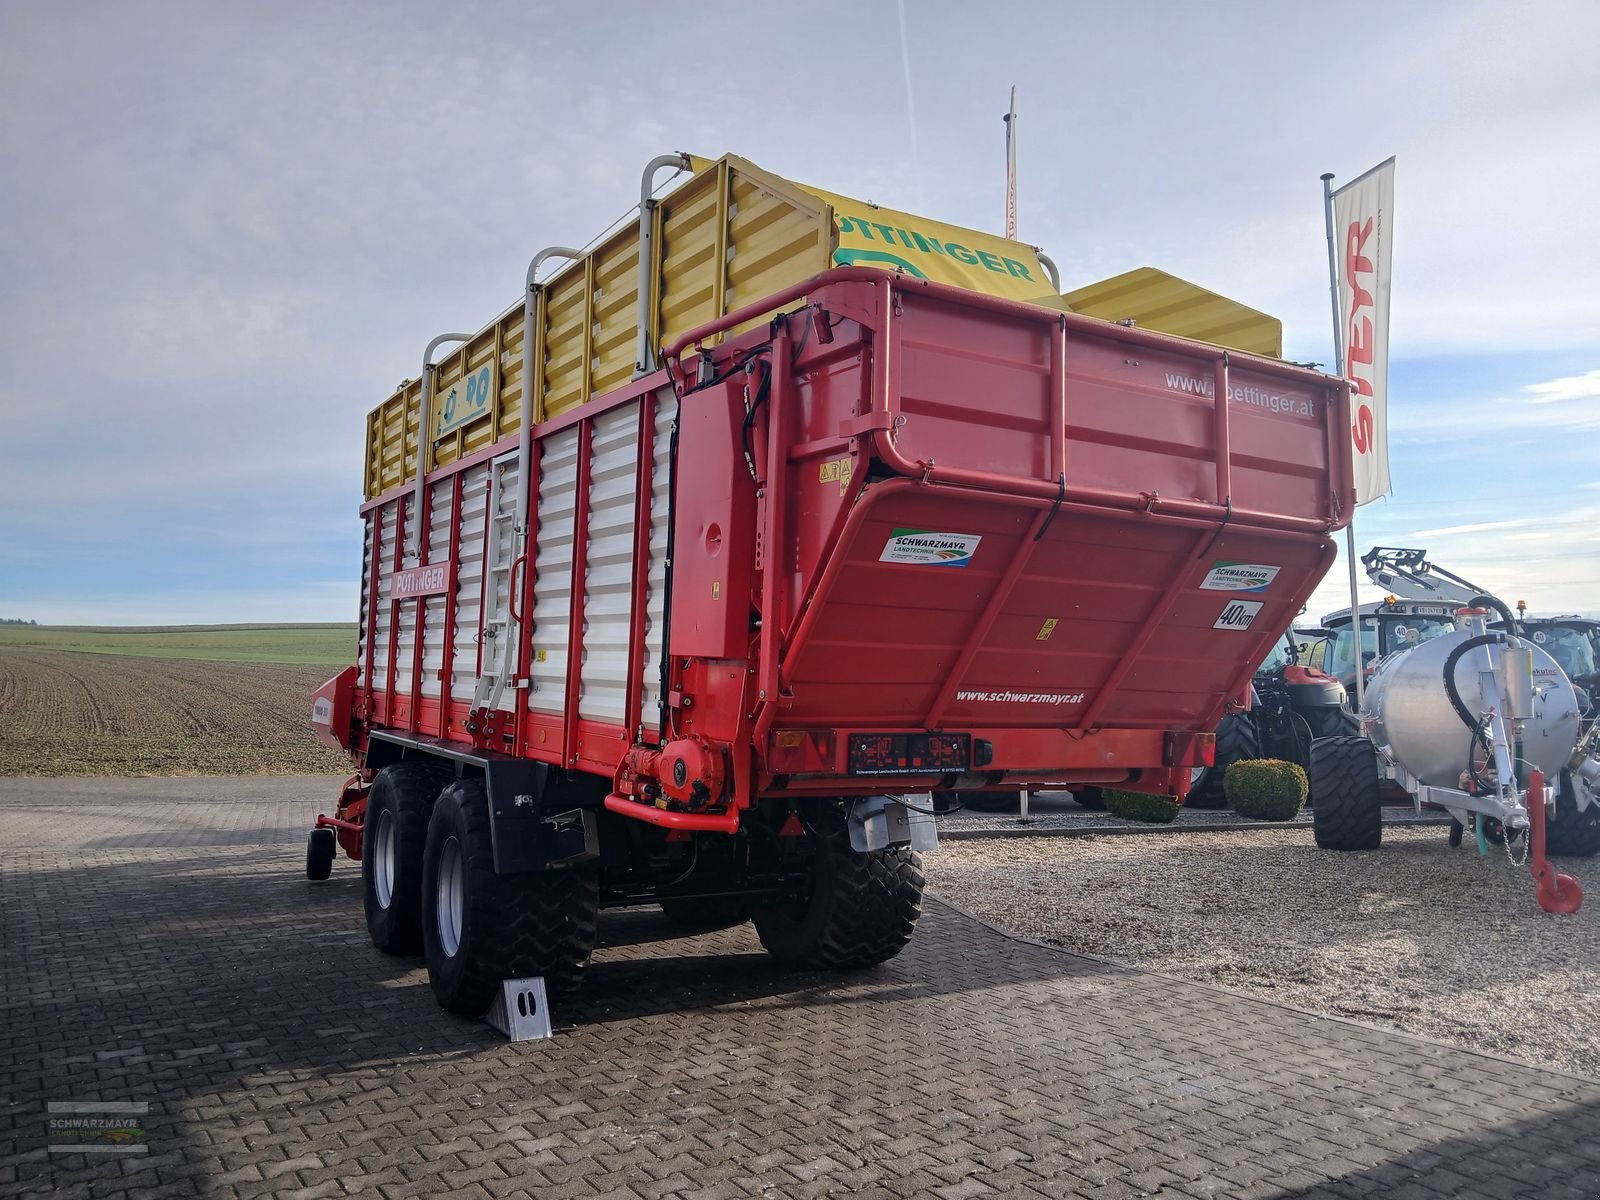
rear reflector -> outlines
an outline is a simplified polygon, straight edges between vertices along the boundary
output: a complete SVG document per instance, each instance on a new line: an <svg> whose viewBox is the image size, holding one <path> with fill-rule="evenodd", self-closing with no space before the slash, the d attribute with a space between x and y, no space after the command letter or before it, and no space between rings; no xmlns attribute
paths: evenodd
<svg viewBox="0 0 1600 1200"><path fill-rule="evenodd" d="M970 758L970 737L964 734L888 734L856 733L849 736L849 769L851 774L864 776L941 774L966 771Z"/></svg>
<svg viewBox="0 0 1600 1200"><path fill-rule="evenodd" d="M1210 733L1168 732L1164 738L1164 759L1166 765L1175 767L1192 766L1213 766L1215 762L1215 735Z"/></svg>
<svg viewBox="0 0 1600 1200"><path fill-rule="evenodd" d="M777 774L824 774L836 771L834 760L834 733L830 730L804 730L780 729L773 732L769 756L769 768Z"/></svg>

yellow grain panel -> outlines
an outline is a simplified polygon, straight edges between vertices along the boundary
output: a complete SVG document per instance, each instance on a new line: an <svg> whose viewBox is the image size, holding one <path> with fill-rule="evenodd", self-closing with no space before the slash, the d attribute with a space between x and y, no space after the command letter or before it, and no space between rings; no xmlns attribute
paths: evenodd
<svg viewBox="0 0 1600 1200"><path fill-rule="evenodd" d="M543 411L545 416L553 416L577 406L585 400L586 364L584 354L584 325L587 318L588 300L585 272L581 263L560 273L544 290L545 321L544 382Z"/></svg>
<svg viewBox="0 0 1600 1200"><path fill-rule="evenodd" d="M716 241L715 229L718 219L718 172L706 171L678 189L662 202L662 224L660 281L660 344L664 344L711 318L717 265L713 263Z"/></svg>
<svg viewBox="0 0 1600 1200"><path fill-rule="evenodd" d="M1271 357L1282 356L1282 324L1277 318L1154 268L1144 267L1068 292L1062 298L1068 310L1112 321L1133 321L1137 326Z"/></svg>
<svg viewBox="0 0 1600 1200"><path fill-rule="evenodd" d="M830 226L823 208L798 209L790 199L775 192L751 172L735 172L732 179L725 312L759 300L829 269L831 250ZM763 317L734 329L734 334L768 318Z"/></svg>
<svg viewBox="0 0 1600 1200"><path fill-rule="evenodd" d="M630 381L634 370L637 326L638 261L639 247L637 222L632 222L593 254L593 275L590 388L593 395L602 395Z"/></svg>
<svg viewBox="0 0 1600 1200"><path fill-rule="evenodd" d="M497 323L499 334L499 364L498 385L495 406L494 441L519 432L521 425L523 311L519 304L515 309L503 315Z"/></svg>
<svg viewBox="0 0 1600 1200"><path fill-rule="evenodd" d="M416 381L410 381L370 414L367 477L369 498L396 488L410 475L411 457L415 450L418 393Z"/></svg>

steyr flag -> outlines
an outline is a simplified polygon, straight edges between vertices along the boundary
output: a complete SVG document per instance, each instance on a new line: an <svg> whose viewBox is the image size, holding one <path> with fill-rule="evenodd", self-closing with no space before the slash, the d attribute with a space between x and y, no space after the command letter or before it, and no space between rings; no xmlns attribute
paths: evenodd
<svg viewBox="0 0 1600 1200"><path fill-rule="evenodd" d="M1345 377L1352 382L1351 433L1357 506L1387 494L1390 489L1387 437L1387 373L1391 278L1394 161L1393 157L1333 193L1333 232Z"/></svg>

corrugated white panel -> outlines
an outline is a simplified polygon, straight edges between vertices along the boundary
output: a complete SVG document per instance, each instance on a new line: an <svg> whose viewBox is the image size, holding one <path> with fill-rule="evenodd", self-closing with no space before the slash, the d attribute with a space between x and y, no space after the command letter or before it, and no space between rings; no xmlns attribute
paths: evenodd
<svg viewBox="0 0 1600 1200"><path fill-rule="evenodd" d="M414 600L400 602L398 606L396 635L397 643L395 659L395 687L397 695L409 698L414 685L413 669L417 631L418 603ZM399 502L404 505L405 523L409 531L414 517L420 517L420 513L413 513L414 494L407 492ZM404 556L407 563L414 563L414 559L406 552ZM392 560L385 566L392 571Z"/></svg>
<svg viewBox="0 0 1600 1200"><path fill-rule="evenodd" d="M484 648L483 675L499 674L503 662L507 668L505 684L496 707L502 711L515 711L515 689L512 685L518 670L519 632L511 623L509 605L511 567L521 550L514 529L519 473L518 454L514 451L491 462L490 512L491 522L487 563L490 585L485 594L486 610L481 627ZM506 647L507 638L513 644L508 658Z"/></svg>
<svg viewBox="0 0 1600 1200"><path fill-rule="evenodd" d="M461 526L456 591L456 611L453 660L451 666L451 692L453 701L471 701L478 674L478 638L481 620L485 522L489 489L489 465L482 462L463 471Z"/></svg>
<svg viewBox="0 0 1600 1200"><path fill-rule="evenodd" d="M670 438L678 404L671 388L662 388L657 392L653 448L649 551L642 700L642 723L647 731L658 733L660 728L661 682L661 660L663 652L665 567L671 514L669 508L670 474Z"/></svg>
<svg viewBox="0 0 1600 1200"><path fill-rule="evenodd" d="M367 652L367 640L371 632L370 622L372 605L369 593L371 586L371 570L374 532L379 515L376 511L365 514L360 593L359 632L358 645L360 649L357 660L358 686L365 687L369 684L366 675Z"/></svg>
<svg viewBox="0 0 1600 1200"><path fill-rule="evenodd" d="M389 682L388 671L391 608L390 599L394 567L395 503L391 502L381 508L378 546L379 582L374 620L373 677L372 686L374 690L386 690Z"/></svg>
<svg viewBox="0 0 1600 1200"><path fill-rule="evenodd" d="M624 722L631 615L635 499L638 446L639 403L634 402L596 417L592 435L581 670L578 710L581 718L620 723Z"/></svg>
<svg viewBox="0 0 1600 1200"><path fill-rule="evenodd" d="M424 624L422 696L437 699L440 694L445 640L444 619L447 596L441 594L425 599ZM445 479L431 485L429 501L430 514L428 544L428 563L442 563L448 560L452 519L453 479Z"/></svg>
<svg viewBox="0 0 1600 1200"><path fill-rule="evenodd" d="M545 713L559 713L563 710L567 668L573 557L577 467L578 428L574 426L542 439L537 512L534 601L531 615L533 626L533 660L529 665L530 688L529 709Z"/></svg>
<svg viewBox="0 0 1600 1200"><path fill-rule="evenodd" d="M403 600L398 604L397 617L395 667L395 688L398 696L409 698L413 684L413 661L417 623L417 602L413 600Z"/></svg>

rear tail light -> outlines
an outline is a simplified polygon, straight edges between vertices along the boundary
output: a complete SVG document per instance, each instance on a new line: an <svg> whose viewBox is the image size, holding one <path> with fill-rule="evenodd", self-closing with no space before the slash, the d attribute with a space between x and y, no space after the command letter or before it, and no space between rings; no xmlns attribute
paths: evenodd
<svg viewBox="0 0 1600 1200"><path fill-rule="evenodd" d="M834 772L835 736L832 730L778 730L773 733L769 758L770 769L777 774L820 774Z"/></svg>
<svg viewBox="0 0 1600 1200"><path fill-rule="evenodd" d="M1166 765L1175 767L1190 766L1215 766L1215 735L1210 733L1170 732L1165 735L1165 753Z"/></svg>
<svg viewBox="0 0 1600 1200"><path fill-rule="evenodd" d="M922 775L966 772L970 760L970 736L954 734L898 734L854 733L849 736L849 769L853 775Z"/></svg>

